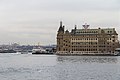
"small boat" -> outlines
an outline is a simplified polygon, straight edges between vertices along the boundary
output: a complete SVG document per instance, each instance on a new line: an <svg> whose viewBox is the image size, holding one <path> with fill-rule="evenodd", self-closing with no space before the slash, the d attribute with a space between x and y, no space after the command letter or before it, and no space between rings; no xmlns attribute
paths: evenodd
<svg viewBox="0 0 120 80"><path fill-rule="evenodd" d="M53 54L53 52L46 51L46 50L41 47L37 47L39 48L33 48L32 53L33 54Z"/></svg>
<svg viewBox="0 0 120 80"><path fill-rule="evenodd" d="M120 48L116 48L115 51L115 55L116 55L120 56Z"/></svg>
<svg viewBox="0 0 120 80"><path fill-rule="evenodd" d="M5 50L0 50L0 53L16 53L16 51L12 49L3 49Z"/></svg>
<svg viewBox="0 0 120 80"><path fill-rule="evenodd" d="M28 54L30 52L26 51L21 51L21 54Z"/></svg>

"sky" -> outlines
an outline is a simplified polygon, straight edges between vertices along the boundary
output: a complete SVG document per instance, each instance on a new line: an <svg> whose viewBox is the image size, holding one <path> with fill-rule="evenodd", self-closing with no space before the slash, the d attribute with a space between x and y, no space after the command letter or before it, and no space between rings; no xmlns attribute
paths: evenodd
<svg viewBox="0 0 120 80"><path fill-rule="evenodd" d="M56 44L56 40L57 30L58 30L60 21L62 21L65 26L65 29L67 29L70 31L73 27L74 29L74 25L77 25L77 28L82 28L83 23L87 23L91 26L88 28L99 28L97 27L106 28L115 28L117 32L119 35L119 41L120 39L120 0L0 0L0 44L9 44L14 43L25 44L29 44L33 45L37 44L46 45Z"/></svg>

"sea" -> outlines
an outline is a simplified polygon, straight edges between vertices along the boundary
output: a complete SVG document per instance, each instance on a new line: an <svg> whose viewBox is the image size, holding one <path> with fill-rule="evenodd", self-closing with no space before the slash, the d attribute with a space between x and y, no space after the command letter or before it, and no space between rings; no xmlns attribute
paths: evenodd
<svg viewBox="0 0 120 80"><path fill-rule="evenodd" d="M48 55L40 55L24 54L6 53L0 53L0 80L120 80L120 56L66 56Z"/></svg>

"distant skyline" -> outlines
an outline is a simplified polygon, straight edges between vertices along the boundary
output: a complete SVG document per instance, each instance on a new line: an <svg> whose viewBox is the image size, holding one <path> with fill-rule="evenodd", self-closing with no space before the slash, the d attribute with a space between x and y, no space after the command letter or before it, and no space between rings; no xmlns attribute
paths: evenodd
<svg viewBox="0 0 120 80"><path fill-rule="evenodd" d="M77 25L77 28L82 28L82 25L85 23L91 24L89 28L99 28L97 27L106 28L116 28L116 30L119 35L119 41L120 39L120 1L118 0L0 0L0 44L18 43L23 44L34 44L32 45L39 43L42 45L56 44L56 37L57 31L59 27L59 22L62 21L65 26L65 29L72 30L70 29L74 28L74 25Z"/></svg>

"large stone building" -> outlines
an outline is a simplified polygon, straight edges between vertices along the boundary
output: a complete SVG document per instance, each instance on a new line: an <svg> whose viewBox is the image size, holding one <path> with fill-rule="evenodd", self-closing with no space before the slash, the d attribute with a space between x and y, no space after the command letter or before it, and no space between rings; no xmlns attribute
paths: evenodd
<svg viewBox="0 0 120 80"><path fill-rule="evenodd" d="M115 28L111 28L101 29L102 28L94 29L88 29L89 25L85 24L84 26L83 24L83 29L77 29L76 25L75 28L71 30L71 31L70 33L67 29L66 31L65 28L62 24L62 22L60 22L60 26L57 34L57 50L56 54L60 55L64 54L62 55L68 54L83 55L90 54L94 55L99 54L97 55L102 54L114 54L115 49L117 48L119 43L118 39L118 35L116 31L115 32Z"/></svg>

